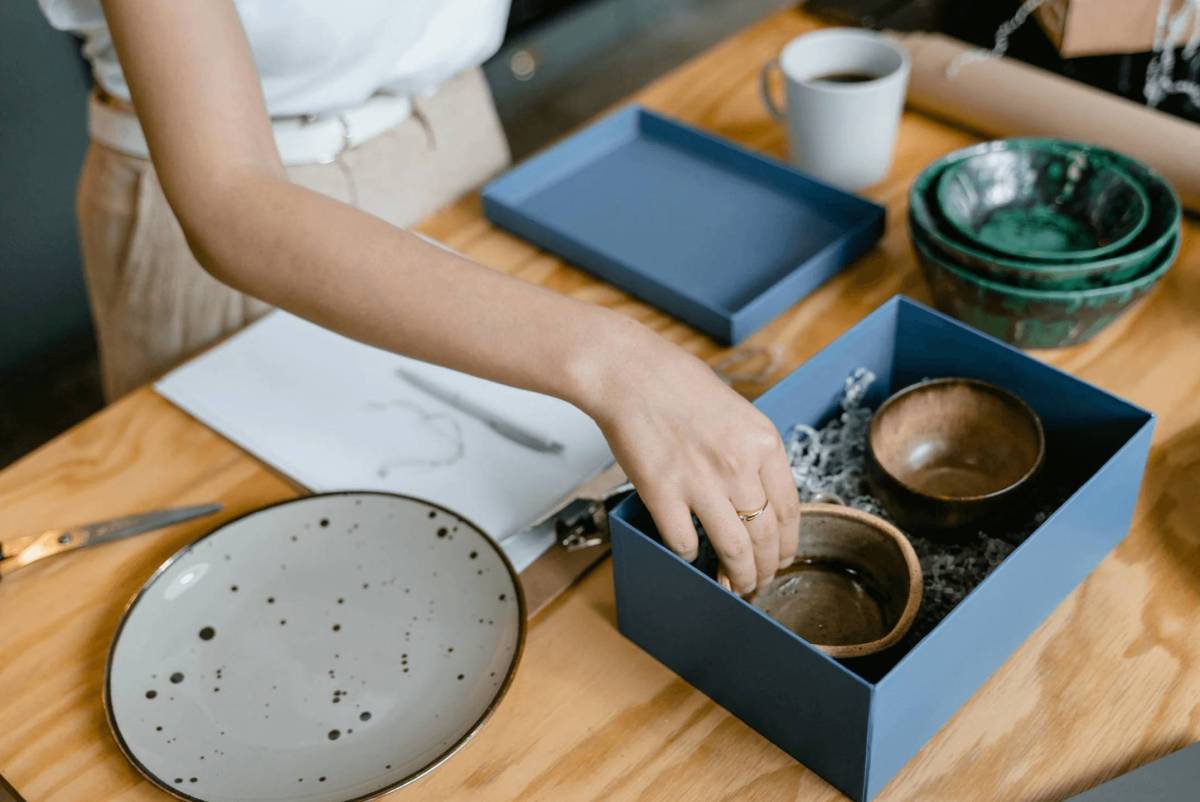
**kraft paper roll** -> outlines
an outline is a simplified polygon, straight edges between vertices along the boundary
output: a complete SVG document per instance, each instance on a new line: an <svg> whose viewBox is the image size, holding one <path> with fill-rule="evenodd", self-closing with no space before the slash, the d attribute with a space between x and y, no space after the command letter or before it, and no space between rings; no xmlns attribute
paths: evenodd
<svg viewBox="0 0 1200 802"><path fill-rule="evenodd" d="M912 65L907 101L910 107L991 136L1047 136L1091 142L1125 153L1150 165L1170 181L1190 211L1200 214L1200 126L1012 59L1004 58L964 62L952 77L947 70L955 58L973 47L941 34L890 34L909 52Z"/></svg>

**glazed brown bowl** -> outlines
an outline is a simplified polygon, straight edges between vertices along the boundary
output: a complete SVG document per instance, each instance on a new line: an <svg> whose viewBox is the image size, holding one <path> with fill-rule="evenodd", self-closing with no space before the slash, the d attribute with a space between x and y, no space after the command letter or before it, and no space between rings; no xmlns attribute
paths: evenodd
<svg viewBox="0 0 1200 802"><path fill-rule="evenodd" d="M875 412L869 427L867 449L868 477L873 492L895 520L909 531L925 535L954 530L981 519L1010 501L1039 471L1045 456L1045 438L1040 419L1030 406L1013 393L984 381L962 378L943 378L916 383L894 394Z"/></svg>
<svg viewBox="0 0 1200 802"><path fill-rule="evenodd" d="M917 556L904 533L880 517L848 507L821 503L801 504L800 542L795 563L780 572L772 582L749 597L749 602L833 658L851 658L878 652L896 643L910 628L920 606L923 590L923 579Z"/></svg>

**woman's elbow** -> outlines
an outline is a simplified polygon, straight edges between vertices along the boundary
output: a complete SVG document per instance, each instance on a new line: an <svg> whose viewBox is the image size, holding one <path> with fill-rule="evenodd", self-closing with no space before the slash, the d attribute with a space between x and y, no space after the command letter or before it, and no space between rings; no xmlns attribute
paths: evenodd
<svg viewBox="0 0 1200 802"><path fill-rule="evenodd" d="M254 250L254 244L245 240L253 234L253 223L247 219L247 204L254 205L254 189L252 184L226 178L209 178L167 192L170 204L179 222L187 244L198 264L207 272L221 282L243 291L255 283L246 272L253 268L253 261L244 256Z"/></svg>

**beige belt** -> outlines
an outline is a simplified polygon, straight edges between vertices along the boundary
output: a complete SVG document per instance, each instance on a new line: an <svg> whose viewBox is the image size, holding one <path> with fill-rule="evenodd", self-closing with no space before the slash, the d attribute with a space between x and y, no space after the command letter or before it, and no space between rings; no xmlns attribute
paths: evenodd
<svg viewBox="0 0 1200 802"><path fill-rule="evenodd" d="M404 121L412 113L412 104L408 97L375 95L356 107L329 114L275 118L271 122L280 156L285 166L332 162L343 152L367 141ZM149 158L149 151L142 129L130 104L96 90L89 97L88 122L90 135L93 140L124 154L141 158Z"/></svg>

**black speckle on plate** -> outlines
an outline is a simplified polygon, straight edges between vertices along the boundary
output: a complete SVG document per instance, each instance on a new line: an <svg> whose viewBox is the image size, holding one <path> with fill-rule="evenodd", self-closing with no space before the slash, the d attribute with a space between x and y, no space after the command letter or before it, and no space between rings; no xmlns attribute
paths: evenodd
<svg viewBox="0 0 1200 802"><path fill-rule="evenodd" d="M448 534L448 528L442 527L437 530L437 536L440 538L445 538Z"/></svg>
<svg viewBox="0 0 1200 802"><path fill-rule="evenodd" d="M465 675L460 673L460 674L457 675L457 679L460 681L463 680Z"/></svg>
<svg viewBox="0 0 1200 802"><path fill-rule="evenodd" d="M341 627L341 625L336 623L332 626L332 631L336 632L340 631Z"/></svg>
<svg viewBox="0 0 1200 802"><path fill-rule="evenodd" d="M233 592L238 592L238 586L236 585L231 585L230 587L230 591Z"/></svg>
<svg viewBox="0 0 1200 802"><path fill-rule="evenodd" d="M364 722L369 721L371 717L370 712L364 711L359 715L359 719Z"/></svg>
<svg viewBox="0 0 1200 802"><path fill-rule="evenodd" d="M163 729L164 728L160 725L159 725L155 727L155 729L156 731L161 732Z"/></svg>
<svg viewBox="0 0 1200 802"><path fill-rule="evenodd" d="M272 596L268 597L267 596L266 602L269 604L274 604L276 599Z"/></svg>
<svg viewBox="0 0 1200 802"><path fill-rule="evenodd" d="M437 512L434 510L430 510L428 513L428 518L432 519L437 517Z"/></svg>
<svg viewBox="0 0 1200 802"><path fill-rule="evenodd" d="M330 522L328 518L323 518L319 520L319 525L323 528L328 527Z"/></svg>
<svg viewBox="0 0 1200 802"><path fill-rule="evenodd" d="M212 639L215 635L215 629L210 626L205 626L199 630L198 634L201 640L207 641Z"/></svg>
<svg viewBox="0 0 1200 802"><path fill-rule="evenodd" d="M157 695L157 690L151 689L146 691L145 696L148 699L154 699Z"/></svg>
<svg viewBox="0 0 1200 802"><path fill-rule="evenodd" d="M178 684L182 682L184 678L184 674L178 671L171 674L169 678L170 682L174 684Z"/></svg>
<svg viewBox="0 0 1200 802"><path fill-rule="evenodd" d="M341 734L339 730L335 729L329 731L328 735L328 739L332 741L333 740L337 740Z"/></svg>

